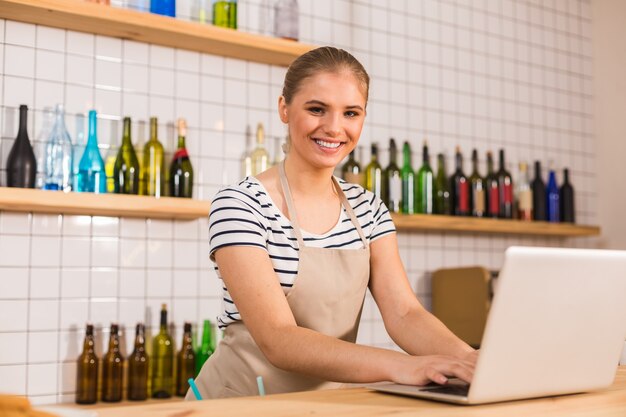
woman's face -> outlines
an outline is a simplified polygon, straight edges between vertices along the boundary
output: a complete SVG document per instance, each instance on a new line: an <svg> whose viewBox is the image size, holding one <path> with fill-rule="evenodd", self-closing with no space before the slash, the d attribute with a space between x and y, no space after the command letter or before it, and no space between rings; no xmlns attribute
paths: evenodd
<svg viewBox="0 0 626 417"><path fill-rule="evenodd" d="M281 120L289 125L291 143L289 152L297 154L298 159L304 160L316 168L334 168L355 148L361 133L366 112L365 111L366 102L361 85L351 72L347 71L337 72L323 72L304 80L298 91L293 97L291 103L287 105L282 95L279 100L279 109Z"/></svg>

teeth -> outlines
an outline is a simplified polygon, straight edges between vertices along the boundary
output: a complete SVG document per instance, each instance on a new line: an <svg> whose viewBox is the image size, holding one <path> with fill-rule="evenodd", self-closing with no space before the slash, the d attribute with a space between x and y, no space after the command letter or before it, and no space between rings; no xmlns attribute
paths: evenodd
<svg viewBox="0 0 626 417"><path fill-rule="evenodd" d="M315 140L315 142L319 145L323 147L330 148L336 148L340 146L340 143L335 143L327 142L319 140Z"/></svg>

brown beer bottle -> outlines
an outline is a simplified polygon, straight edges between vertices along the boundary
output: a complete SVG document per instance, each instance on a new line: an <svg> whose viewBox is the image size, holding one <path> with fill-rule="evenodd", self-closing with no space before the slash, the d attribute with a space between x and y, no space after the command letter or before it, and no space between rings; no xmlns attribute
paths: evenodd
<svg viewBox="0 0 626 417"><path fill-rule="evenodd" d="M184 325L184 331L181 349L177 356L176 394L179 396L185 396L189 387L188 379L195 377L195 365L196 356L194 351L191 330L191 323L185 322Z"/></svg>
<svg viewBox="0 0 626 417"><path fill-rule="evenodd" d="M128 358L128 376L127 399L134 401L146 400L148 396L148 380L149 358L146 352L145 341L145 326L141 323L136 324L136 334L134 346L134 350Z"/></svg>
<svg viewBox="0 0 626 417"><path fill-rule="evenodd" d="M109 348L103 359L102 394L102 400L106 402L116 402L121 401L122 397L123 364L124 360L120 352L118 330L118 324L112 324L110 333Z"/></svg>
<svg viewBox="0 0 626 417"><path fill-rule="evenodd" d="M97 400L97 393L98 371L99 362L95 352L95 344L92 324L87 324L86 329L86 333L84 341L83 351L78 358L77 363L76 397L75 400L77 404L94 404Z"/></svg>

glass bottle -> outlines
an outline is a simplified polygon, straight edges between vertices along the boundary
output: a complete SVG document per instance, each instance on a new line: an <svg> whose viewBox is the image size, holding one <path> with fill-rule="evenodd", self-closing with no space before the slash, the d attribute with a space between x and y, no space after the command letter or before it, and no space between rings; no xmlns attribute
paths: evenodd
<svg viewBox="0 0 626 417"><path fill-rule="evenodd" d="M215 348L213 337L213 330L212 323L208 320L204 320L203 326L203 330L202 341L196 353L196 375L198 375L203 365L214 352Z"/></svg>
<svg viewBox="0 0 626 417"><path fill-rule="evenodd" d="M532 220L533 205L532 193L529 182L528 171L527 165L524 161L519 164L519 177L517 185L517 217L518 219L527 221Z"/></svg>
<svg viewBox="0 0 626 417"><path fill-rule="evenodd" d="M79 168L77 180L77 191L80 192L106 193L106 178L104 162L98 148L97 133L97 114L94 109L89 112L89 130L87 144L79 164Z"/></svg>
<svg viewBox="0 0 626 417"><path fill-rule="evenodd" d="M251 158L252 176L255 176L268 169L269 155L265 147L264 143L265 139L264 130L262 123L257 124L256 137L256 148L252 151Z"/></svg>
<svg viewBox="0 0 626 417"><path fill-rule="evenodd" d="M390 212L395 213L400 213L400 208L402 193L402 184L401 173L396 161L397 161L397 147L394 139L390 138L390 160L389 164L385 169L383 173L383 200Z"/></svg>
<svg viewBox="0 0 626 417"><path fill-rule="evenodd" d="M150 0L150 12L153 13L162 15L166 16L175 17L176 15L176 0Z"/></svg>
<svg viewBox="0 0 626 417"><path fill-rule="evenodd" d="M562 185L560 189L560 216L562 222L575 223L574 189L570 182L569 177L569 169L565 168L563 171L563 181Z"/></svg>
<svg viewBox="0 0 626 417"><path fill-rule="evenodd" d="M383 186L382 169L378 161L378 145L374 142L371 146L371 161L367 166L365 170L365 188L375 194L378 198L382 198L382 190Z"/></svg>
<svg viewBox="0 0 626 417"><path fill-rule="evenodd" d="M353 149L350 153L347 162L343 165L342 170L342 176L345 181L349 183L356 184L363 186L364 183L363 178L364 176L361 167L355 158L355 150Z"/></svg>
<svg viewBox="0 0 626 417"><path fill-rule="evenodd" d="M533 219L540 221L547 221L546 196L546 187L544 182L542 178L541 169L541 165L540 161L535 161L534 167L535 169L535 176L531 184L533 201Z"/></svg>
<svg viewBox="0 0 626 417"><path fill-rule="evenodd" d="M97 401L98 387L98 373L99 363L98 358L95 352L95 345L93 328L93 324L87 324L85 337L83 345L83 350L77 361L76 394L75 401L79 404L93 404Z"/></svg>
<svg viewBox="0 0 626 417"><path fill-rule="evenodd" d="M102 368L103 372L102 377L102 400L106 402L120 402L122 398L123 365L124 360L120 352L119 341L119 330L117 324L111 324L111 330L108 351L103 359Z"/></svg>
<svg viewBox="0 0 626 417"><path fill-rule="evenodd" d="M150 139L145 144L143 152L144 157L143 170L143 192L140 194L151 196L159 197L163 196L164 188L164 150L163 146L158 139L158 121L156 117L150 117Z"/></svg>
<svg viewBox="0 0 626 417"><path fill-rule="evenodd" d="M45 107L43 110L43 118L42 127L37 136L34 142L34 146L36 161L36 168L37 168L35 184L35 188L40 189L44 189L45 175L45 167L46 147L47 141L54 123L54 110L50 107Z"/></svg>
<svg viewBox="0 0 626 417"><path fill-rule="evenodd" d="M6 166L7 174L7 187L34 188L35 184L37 169L37 163L34 152L29 139L27 129L28 106L24 105L20 105L19 126L18 133L9 153Z"/></svg>
<svg viewBox="0 0 626 417"><path fill-rule="evenodd" d="M178 131L178 142L177 149L174 155L170 168L170 195L173 197L179 197L192 198L193 188L193 181L194 171L188 155L185 142L187 131L186 119L179 118L177 123Z"/></svg>
<svg viewBox="0 0 626 417"><path fill-rule="evenodd" d="M139 163L131 139L131 117L124 117L123 122L123 128L122 143L117 153L114 165L113 177L114 183L114 192L122 194L139 194Z"/></svg>
<svg viewBox="0 0 626 417"><path fill-rule="evenodd" d="M403 165L401 169L402 192L401 199L401 212L404 214L415 214L415 203L416 195L415 172L412 167L411 149L408 141L405 141L403 145Z"/></svg>
<svg viewBox="0 0 626 417"><path fill-rule="evenodd" d="M57 104L55 108L55 123L50 133L46 147L44 190L59 190L67 192L72 191L73 173L73 148L71 140L66 128L64 118L64 109L61 104Z"/></svg>
<svg viewBox="0 0 626 417"><path fill-rule="evenodd" d="M478 172L478 153L475 148L472 152L472 173L469 179L471 189L470 196L470 204L472 216L477 217L484 217L486 214L486 208L485 203L486 199L485 190L485 182Z"/></svg>
<svg viewBox="0 0 626 417"><path fill-rule="evenodd" d="M222 1L224 0L213 0L213 25L226 28L237 29L237 0Z"/></svg>
<svg viewBox="0 0 626 417"><path fill-rule="evenodd" d="M560 222L560 199L559 190L556 179L556 174L554 170L550 168L549 173L546 194L547 221L551 222Z"/></svg>
<svg viewBox="0 0 626 417"><path fill-rule="evenodd" d="M506 170L505 165L504 150L500 148L499 155L499 170L497 174L499 194L499 201L500 205L499 214L500 218L513 219L513 206L514 202L513 195L513 182L510 173Z"/></svg>
<svg viewBox="0 0 626 417"><path fill-rule="evenodd" d="M193 347L191 328L191 323L185 322L184 325L184 330L181 348L177 356L176 395L184 397L189 389L189 385L188 380L195 377L196 363L196 356Z"/></svg>
<svg viewBox="0 0 626 417"><path fill-rule="evenodd" d="M141 323L136 324L136 333L134 345L134 349L128 359L127 399L134 401L146 400L148 396L148 381L149 359L146 349L145 342L145 326Z"/></svg>
<svg viewBox="0 0 626 417"><path fill-rule="evenodd" d="M432 170L430 166L429 157L428 145L426 141L424 141L422 156L422 165L417 173L416 213L429 214L433 214L433 186L434 179Z"/></svg>
<svg viewBox="0 0 626 417"><path fill-rule="evenodd" d="M78 178L79 166L80 158L77 156L81 156L84 152L86 146L85 133L85 115L81 113L75 114L75 131L74 154L72 172L72 178L73 190L76 190L78 187Z"/></svg>
<svg viewBox="0 0 626 417"><path fill-rule="evenodd" d="M470 214L469 193L469 182L462 169L462 155L459 147L457 145L455 152L455 171L450 179L451 201L453 209L453 214L459 216L466 216Z"/></svg>
<svg viewBox="0 0 626 417"><path fill-rule="evenodd" d="M297 41L299 37L299 9L297 0L279 0L275 3L274 10L274 35L277 37Z"/></svg>
<svg viewBox="0 0 626 417"><path fill-rule="evenodd" d="M152 398L171 398L173 391L173 369L174 351L173 342L168 332L167 325L167 307L163 303L160 315L160 332L153 338L152 361Z"/></svg>
<svg viewBox="0 0 626 417"><path fill-rule="evenodd" d="M107 149L104 157L106 181L106 193L115 193L115 164L120 146L117 146L117 138L114 133L117 129L118 121L111 121L111 131L112 133L111 142Z"/></svg>
<svg viewBox="0 0 626 417"><path fill-rule="evenodd" d="M491 152L487 152L487 175L485 179L486 187L487 215L489 217L495 218L499 217L500 210L499 193L499 189L498 178L494 171L493 166L493 158Z"/></svg>
<svg viewBox="0 0 626 417"><path fill-rule="evenodd" d="M450 184L446 172L444 154L440 153L437 156L438 165L437 172L434 183L434 192L433 211L435 214L450 215L452 214L452 205L450 189Z"/></svg>

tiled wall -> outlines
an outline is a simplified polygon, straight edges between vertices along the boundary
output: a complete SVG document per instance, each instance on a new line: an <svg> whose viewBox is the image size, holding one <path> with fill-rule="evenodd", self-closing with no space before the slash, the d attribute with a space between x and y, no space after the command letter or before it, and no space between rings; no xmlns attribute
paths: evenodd
<svg viewBox="0 0 626 417"><path fill-rule="evenodd" d="M386 144L389 137L412 142L414 167L418 167L422 140L427 137L433 153L445 152L450 170L453 147L460 144L466 158L473 146L481 152L506 148L508 169L516 176L518 161L553 160L555 168L570 167L576 192L578 222L597 223L592 125L590 11L588 0L530 1L491 0L440 1L426 0L304 0L299 2L301 39L311 44L331 44L350 49L363 63L372 76L367 122L361 139L363 158L368 159L370 142ZM143 320L156 327L159 304L167 302L176 325L177 344L182 322L215 317L220 307L219 286L207 257L207 220L176 221L28 214L0 212L0 392L24 393L37 403L73 401L76 356L81 348L84 323L91 320L98 328L100 353L108 337L107 327L111 321L121 322L128 353L136 320ZM189 119L188 145L196 174L195 198L209 199L221 185L236 182L240 176L240 159L257 121L265 124L272 156L285 132L275 110L285 68L27 24L0 20L1 116L0 185L5 183L4 163L17 131L17 106L30 105L29 134L37 149L46 136L41 134L44 108L64 101L68 129L74 140L77 136L76 115L95 107L99 113L99 137L102 154L111 155L119 142L122 116L129 115L134 121L133 140L140 146L147 138L145 122L152 114L160 118L160 138L171 153L174 143L173 123L179 115ZM504 249L511 245L591 246L595 241L426 233L400 233L400 249L413 288L425 305L430 306L430 273L438 267L479 264L498 270L502 263ZM392 347L374 303L368 295L359 339L361 343ZM265 34L262 22L268 0L239 1L239 25L242 30ZM179 1L179 14L185 16L185 1ZM382 161L386 165L389 155L383 150Z"/></svg>

